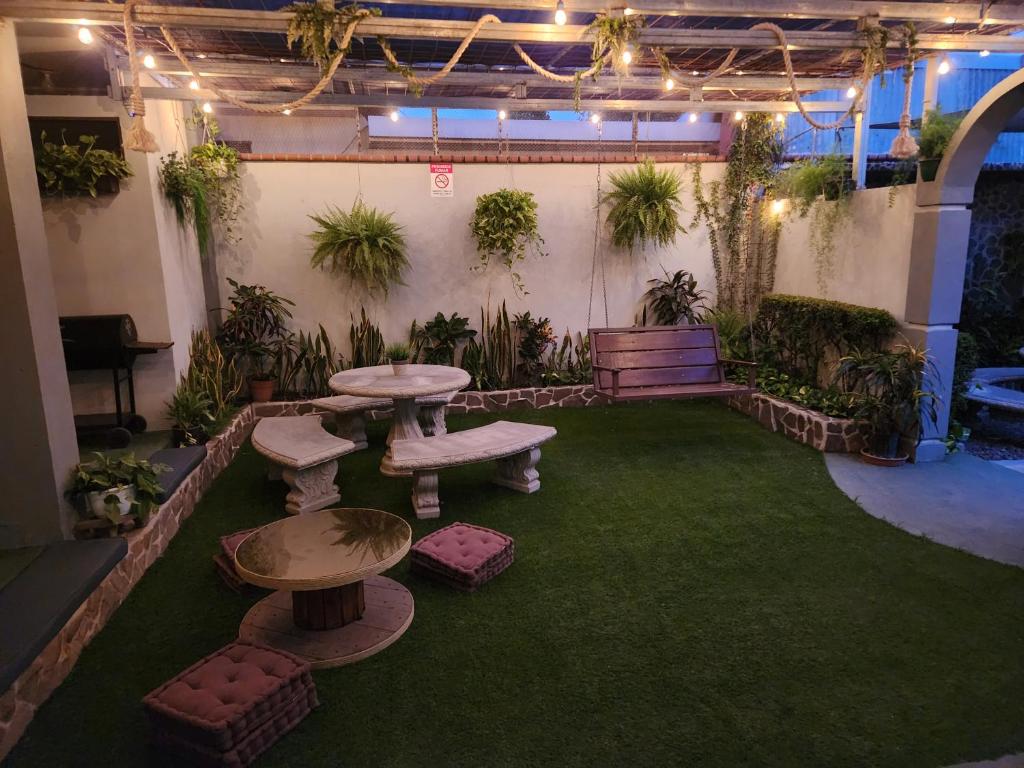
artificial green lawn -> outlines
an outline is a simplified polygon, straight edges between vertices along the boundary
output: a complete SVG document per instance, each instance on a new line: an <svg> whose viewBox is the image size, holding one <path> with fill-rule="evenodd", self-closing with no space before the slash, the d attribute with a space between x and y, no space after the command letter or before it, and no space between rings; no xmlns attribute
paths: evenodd
<svg viewBox="0 0 1024 768"><path fill-rule="evenodd" d="M375 468L382 452L383 424L371 428L371 449L340 461L343 503L391 510L411 520L416 538L456 519L494 527L516 537L517 562L475 596L459 594L410 575L405 561L390 572L414 592L417 616L396 645L354 666L314 673L322 706L260 760L257 766L482 766L937 766L1024 750L1024 571L984 560L913 537L867 515L832 485L820 454L764 431L751 421L714 403L664 402L654 405L520 412L509 418L553 424L560 435L543 449L540 493L527 497L486 483L493 467L479 464L441 474L442 520L416 522L408 503L409 481L382 477ZM247 446L93 644L35 721L9 761L12 766L131 766L162 763L149 747L140 700L145 693L197 659L231 640L253 596L235 596L216 577L210 562L219 535L280 517L285 486L266 481L262 460ZM485 423L494 417L452 417L453 430Z"/></svg>

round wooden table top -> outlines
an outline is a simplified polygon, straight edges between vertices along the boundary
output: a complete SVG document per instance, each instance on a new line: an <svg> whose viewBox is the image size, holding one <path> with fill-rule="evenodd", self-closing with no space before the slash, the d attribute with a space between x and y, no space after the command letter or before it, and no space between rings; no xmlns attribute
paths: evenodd
<svg viewBox="0 0 1024 768"><path fill-rule="evenodd" d="M395 374L391 365L356 368L336 373L329 381L330 388L337 393L365 397L410 398L459 391L471 382L469 374L462 369L444 365L406 364L400 374Z"/></svg>
<svg viewBox="0 0 1024 768"><path fill-rule="evenodd" d="M399 562L410 549L412 532L408 523L400 517L380 510L360 508L335 508L297 515L271 523L255 531L242 541L235 553L236 570L242 579L255 585L276 590L299 591L326 589L353 583L386 570Z"/></svg>

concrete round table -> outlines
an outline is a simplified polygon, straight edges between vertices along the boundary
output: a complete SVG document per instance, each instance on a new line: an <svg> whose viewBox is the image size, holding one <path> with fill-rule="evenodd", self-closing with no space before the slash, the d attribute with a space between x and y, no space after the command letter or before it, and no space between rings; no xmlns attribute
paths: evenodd
<svg viewBox="0 0 1024 768"><path fill-rule="evenodd" d="M413 596L401 584L378 574L398 563L411 547L411 528L402 518L380 510L357 508L325 509L283 519L256 530L243 540L235 552L235 568L240 578L255 585L278 590L249 609L240 627L239 638L288 651L309 661L314 668L341 666L368 657L395 642L411 624L414 610Z"/></svg>
<svg viewBox="0 0 1024 768"><path fill-rule="evenodd" d="M394 405L394 414L387 442L388 448L381 463L381 473L391 476L409 476L409 472L396 471L392 466L391 443L395 440L420 438L424 436L417 417L416 398L458 391L467 386L471 380L469 374L464 370L450 366L415 364L409 364L398 368L397 375L391 365L350 369L336 374L329 381L330 389L339 394L376 398L392 398Z"/></svg>

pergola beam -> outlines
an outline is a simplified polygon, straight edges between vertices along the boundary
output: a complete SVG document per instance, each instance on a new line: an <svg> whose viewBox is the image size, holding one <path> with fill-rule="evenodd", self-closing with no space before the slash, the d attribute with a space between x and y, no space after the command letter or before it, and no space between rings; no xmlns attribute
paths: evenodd
<svg viewBox="0 0 1024 768"><path fill-rule="evenodd" d="M564 99L520 99L504 98L415 96L410 94L377 95L322 94L309 106L302 109L317 108L357 107L379 109L406 107L532 111L567 110L572 106ZM795 113L798 109L792 101L753 101L727 100L692 102L685 100L647 100L623 99L585 100L580 101L580 112L631 112L635 111L725 113L737 111L752 112ZM143 87L143 98L188 101L200 100L216 102L220 99L214 92L202 89ZM283 103L296 96L292 93L272 91L231 91L230 95L250 102L267 104ZM835 101L805 102L806 110L818 112L844 112L849 106L847 102Z"/></svg>
<svg viewBox="0 0 1024 768"><path fill-rule="evenodd" d="M164 25L176 28L212 29L222 31L285 32L291 14L282 12L254 11L220 8L138 5L134 14L136 25L150 27ZM0 0L0 16L21 20L76 24L84 20L94 24L121 26L123 5L116 3L82 2L78 0ZM776 37L768 31L738 30L646 28L641 34L641 43L668 47L731 48L778 48ZM474 22L423 19L378 17L368 19L359 25L358 35L368 37L380 35L395 39L461 40L471 31ZM582 26L527 23L485 24L475 39L482 41L590 45ZM920 34L918 40L919 50L958 51L1024 52L1024 39L1005 35L957 34ZM865 38L856 32L794 31L786 33L792 49L840 50L866 47ZM902 42L892 38L888 46L898 48Z"/></svg>
<svg viewBox="0 0 1024 768"><path fill-rule="evenodd" d="M319 77L319 71L311 65L258 62L215 62L197 59L194 63L199 76L206 78L258 79L277 78L315 82ZM551 81L533 73L489 70L485 72L453 71L441 81L441 86L512 87L523 84L531 88L555 88L572 89L574 84ZM789 91L789 79L779 76L732 75L715 78L702 86L703 91ZM610 77L596 83L588 79L580 84L583 93L620 89L664 91L664 78L653 70L645 70L620 78ZM382 68L349 68L341 67L334 81L404 87L409 84L402 75ZM853 82L852 78L797 78L798 91L805 92L828 90L846 90ZM156 57L156 65L152 72L187 78L190 74L174 57ZM127 74L130 70L127 59L123 56L118 59L118 68ZM418 75L428 75L437 70L413 68Z"/></svg>

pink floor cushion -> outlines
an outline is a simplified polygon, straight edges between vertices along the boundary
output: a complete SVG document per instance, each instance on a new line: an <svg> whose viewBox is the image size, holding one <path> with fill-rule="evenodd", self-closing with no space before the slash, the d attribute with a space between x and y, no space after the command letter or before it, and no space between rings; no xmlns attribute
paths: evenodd
<svg viewBox="0 0 1024 768"><path fill-rule="evenodd" d="M213 562L218 573L227 585L235 591L240 592L250 586L237 575L234 564L234 556L239 544L257 528L239 531L219 538L221 551L213 556Z"/></svg>
<svg viewBox="0 0 1024 768"><path fill-rule="evenodd" d="M240 531L224 536L219 539L222 552L229 561L233 559L237 548L246 537L258 529L254 528Z"/></svg>
<svg viewBox="0 0 1024 768"><path fill-rule="evenodd" d="M318 703L308 664L288 653L237 640L206 657L147 695L143 701L158 747L187 761L189 765L236 768L247 765L300 722Z"/></svg>
<svg viewBox="0 0 1024 768"><path fill-rule="evenodd" d="M456 522L426 536L415 543L411 550L411 566L413 571L466 591L473 591L492 579L512 564L515 553L515 544L513 538L492 529Z"/></svg>

